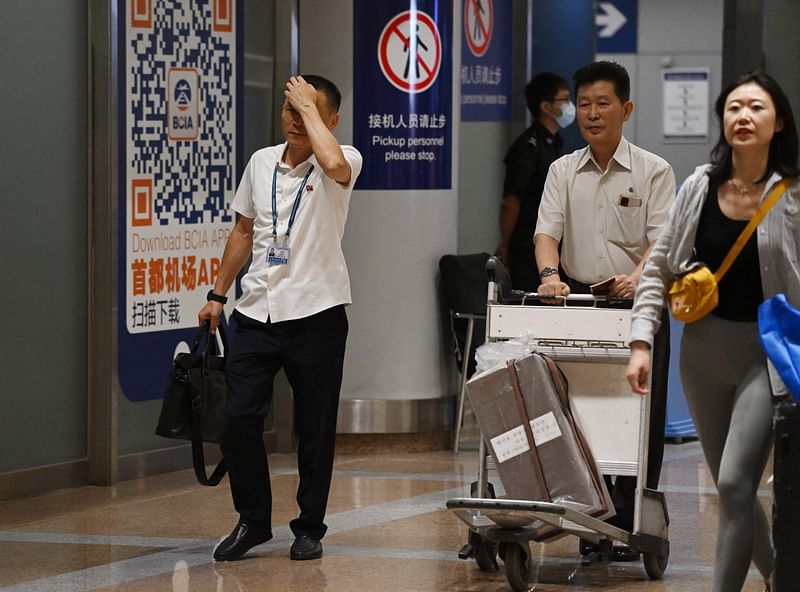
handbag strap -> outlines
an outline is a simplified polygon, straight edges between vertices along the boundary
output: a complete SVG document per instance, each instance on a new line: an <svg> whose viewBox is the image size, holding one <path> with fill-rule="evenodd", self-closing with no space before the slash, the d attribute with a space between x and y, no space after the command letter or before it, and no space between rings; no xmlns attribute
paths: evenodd
<svg viewBox="0 0 800 592"><path fill-rule="evenodd" d="M200 343L204 335L208 334L210 326L210 321L206 320L198 329L196 333L190 350L193 354L197 352L199 348Z"/></svg>
<svg viewBox="0 0 800 592"><path fill-rule="evenodd" d="M227 466L224 458L222 458L209 477L206 473L203 443L201 428L203 415L203 407L202 402L204 397L198 396L191 399L192 410L191 435L193 466L196 477L199 483L208 486L216 486L227 472ZM203 381L203 388L208 388L207 382Z"/></svg>
<svg viewBox="0 0 800 592"><path fill-rule="evenodd" d="M206 473L202 433L201 431L203 412L202 397L194 397L192 401L191 437L193 466L196 477L199 483L208 486L217 486L228 470L224 458L220 461L209 476ZM211 356L216 355L216 336L210 333L210 321L206 320L198 332L193 348L193 352L198 349L201 338L205 336L206 342L202 362L203 368L208 368ZM218 328L223 346L223 357L227 360L228 346L224 325L220 321ZM204 388L208 385L204 382Z"/></svg>
<svg viewBox="0 0 800 592"><path fill-rule="evenodd" d="M757 212L745 227L728 253L717 271L713 274L715 279L718 283L726 273L748 241L758 225L787 189L792 179L784 178L773 188L769 195L764 201Z"/></svg>
<svg viewBox="0 0 800 592"><path fill-rule="evenodd" d="M191 348L191 353L196 353L204 336L206 337L206 343L205 350L207 354L212 347L212 341L215 345L215 337L210 334L210 320L206 319L198 329L195 335ZM221 318L220 321L217 328L218 328L223 346L223 356L227 358L228 345L225 327Z"/></svg>
<svg viewBox="0 0 800 592"><path fill-rule="evenodd" d="M198 343L204 335L206 340L202 358L203 367L209 367L209 363L212 357L218 355L218 345L216 339L216 335L210 334L210 321L206 320L200 328L192 352L194 353L198 348ZM227 361L228 345L225 327L221 321L217 327L221 340L223 348L222 355L223 359Z"/></svg>
<svg viewBox="0 0 800 592"><path fill-rule="evenodd" d="M193 466L196 477L199 483L206 486L217 486L228 470L224 458L220 460L210 476L206 475L206 471L202 438L199 432L199 428L194 427L198 422L192 421L192 450ZM197 430L197 435L194 434Z"/></svg>

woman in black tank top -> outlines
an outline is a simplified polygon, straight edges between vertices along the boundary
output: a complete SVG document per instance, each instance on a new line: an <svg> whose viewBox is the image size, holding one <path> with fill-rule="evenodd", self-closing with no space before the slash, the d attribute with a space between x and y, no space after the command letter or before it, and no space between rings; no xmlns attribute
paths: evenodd
<svg viewBox="0 0 800 592"><path fill-rule="evenodd" d="M773 566L769 521L756 497L771 445L773 402L766 358L758 339L757 310L764 298L763 279L775 271L759 260L787 247L763 229L764 220L718 285L719 304L710 315L685 326L681 346L681 376L687 401L702 444L707 463L719 492L719 518L712 590L716 592L736 592L742 589L751 561L755 561L768 589ZM694 245L696 258L715 272L750 219L757 213L771 177L798 177L798 137L788 97L773 79L759 72L746 75L722 91L715 106L721 129L720 139L712 152L708 189L700 212ZM639 337L631 343L632 356L626 373L634 391L645 394L650 363L649 345ZM664 272L663 256L652 264ZM701 197L702 185L697 183L693 199Z"/></svg>

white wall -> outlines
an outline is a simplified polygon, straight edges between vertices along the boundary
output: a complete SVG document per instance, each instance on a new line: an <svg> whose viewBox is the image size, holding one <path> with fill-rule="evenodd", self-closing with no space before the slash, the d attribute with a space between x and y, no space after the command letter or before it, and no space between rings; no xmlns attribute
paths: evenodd
<svg viewBox="0 0 800 592"><path fill-rule="evenodd" d="M460 159L458 227L458 252L463 254L481 252L493 253L500 241L499 222L499 211L501 202L505 169L502 160L510 145L509 124L505 122L461 122L460 127L459 160Z"/></svg>

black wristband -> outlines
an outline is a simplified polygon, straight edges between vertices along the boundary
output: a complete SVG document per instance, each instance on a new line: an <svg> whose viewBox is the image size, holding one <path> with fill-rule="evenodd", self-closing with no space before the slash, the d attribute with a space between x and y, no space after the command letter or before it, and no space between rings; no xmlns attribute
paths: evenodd
<svg viewBox="0 0 800 592"><path fill-rule="evenodd" d="M222 296L214 293L213 289L208 291L207 297L207 301L214 301L223 304L223 305L227 303L228 299L226 296Z"/></svg>

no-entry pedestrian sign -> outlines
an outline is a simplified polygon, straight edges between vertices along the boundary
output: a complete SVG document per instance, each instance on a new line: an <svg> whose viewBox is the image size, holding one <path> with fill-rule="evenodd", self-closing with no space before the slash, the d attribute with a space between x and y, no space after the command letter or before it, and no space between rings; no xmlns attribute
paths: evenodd
<svg viewBox="0 0 800 592"><path fill-rule="evenodd" d="M353 70L354 143L364 156L364 166L356 185L357 190L408 190L449 189L452 185L452 3L435 0L417 0L409 10L409 0L354 0L354 47Z"/></svg>
<svg viewBox="0 0 800 592"><path fill-rule="evenodd" d="M440 69L442 52L441 39L436 24L430 16L420 11L404 11L389 21L381 34L378 46L378 59L381 70L389 82L400 90L407 92L424 92L435 82Z"/></svg>
<svg viewBox="0 0 800 592"><path fill-rule="evenodd" d="M460 77L461 85L461 121L509 121L511 113L511 105L512 7L512 0L463 0L463 28Z"/></svg>
<svg viewBox="0 0 800 592"><path fill-rule="evenodd" d="M469 49L476 57L480 57L484 55L489 47L492 36L494 21L494 13L493 0L465 0L464 9L464 30L466 42Z"/></svg>

